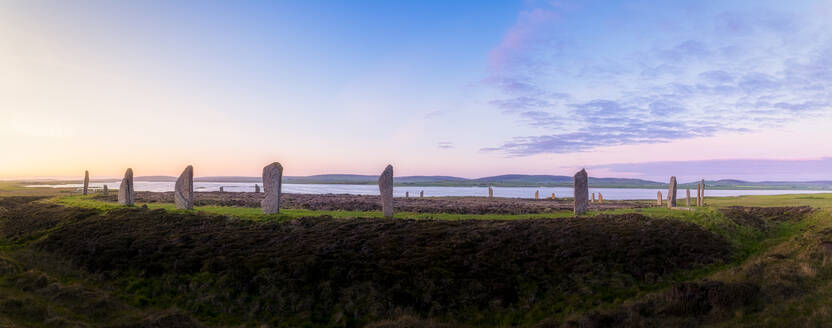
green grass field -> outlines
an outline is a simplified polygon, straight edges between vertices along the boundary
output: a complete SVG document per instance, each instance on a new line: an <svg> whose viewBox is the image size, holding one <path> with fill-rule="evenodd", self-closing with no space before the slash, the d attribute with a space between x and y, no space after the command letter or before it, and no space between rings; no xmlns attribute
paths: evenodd
<svg viewBox="0 0 832 328"><path fill-rule="evenodd" d="M824 326L832 321L832 248L832 205L832 194L798 194L770 196L715 197L706 198L706 207L684 210L655 207L639 209L620 209L588 213L590 217L600 214L625 214L635 212L653 218L666 218L694 224L723 237L734 249L729 262L675 272L656 282L644 282L623 288L614 286L620 279L612 276L608 289L594 289L593 294L565 300L549 317L546 309L534 308L528 312L505 313L494 318L474 311L469 315L480 318L468 323L474 326L534 326L547 320L585 322L610 320L620 326L640 324L650 326L782 327L786 325L809 326ZM172 297L165 301L153 300L154 290L164 290L162 284L181 283L178 279L192 279L194 284L209 276L180 277L157 280L136 276L124 277L113 285L90 279L89 275L67 261L27 246L44 238L54 230L48 230L31 238L3 242L0 252L0 325L43 327L52 325L48 319L50 314L63 318L60 324L67 324L72 321L92 323L107 319L110 323L166 318L167 308L179 304ZM381 213L373 211L319 211L283 208L280 215L263 215L258 208L211 206L200 206L192 211L177 210L171 203L136 204L176 214L200 213L230 216L264 223L289 221L297 218L327 216L340 220L381 217ZM21 187L13 183L0 182L0 198L11 195L52 196L38 201L70 207L101 210L105 213L122 207L114 203L94 199L90 196L71 195L71 191ZM810 206L819 210L800 220L767 219L758 225L728 216L720 209L733 206L754 207L781 207ZM513 215L488 214L484 215L396 213L398 219L477 220L558 219L572 217L571 210L553 213ZM681 282L701 286L706 283L729 286L707 291L706 302L728 302L709 305L695 315L686 312L704 305L683 303L703 299L699 296L686 296L677 289ZM79 303L49 296L49 288L74 295L92 295L112 308L108 315L89 312L94 303ZM210 326L230 324L257 324L240 317L197 312L192 312L196 319ZM388 322L389 327L401 326L426 327L432 322L450 319L415 317L405 314L402 318L392 317ZM752 286L753 296L731 293L731 286ZM679 310L643 311L644 303L655 309L682 307L685 314L667 314ZM587 286L605 286L604 281L586 281ZM14 310L16 305L31 311Z"/></svg>

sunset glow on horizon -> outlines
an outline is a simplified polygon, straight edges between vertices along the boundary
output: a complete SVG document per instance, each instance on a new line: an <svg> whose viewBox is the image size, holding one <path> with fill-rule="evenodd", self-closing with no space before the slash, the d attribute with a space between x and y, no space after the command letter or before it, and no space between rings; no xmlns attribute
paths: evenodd
<svg viewBox="0 0 832 328"><path fill-rule="evenodd" d="M0 145L0 179L81 178L85 169L95 178L116 178L130 166L138 176L178 175L186 165L194 165L196 176L258 176L264 165L279 160L289 176L324 174L378 174L391 163L397 175L446 175L472 178L511 173L569 175L585 167L593 177L639 178L662 181L671 174L685 179L832 180L832 29L828 20L832 7L829 1L678 1L537 1L475 2L323 1L319 2L63 1L31 1L0 2Z"/></svg>

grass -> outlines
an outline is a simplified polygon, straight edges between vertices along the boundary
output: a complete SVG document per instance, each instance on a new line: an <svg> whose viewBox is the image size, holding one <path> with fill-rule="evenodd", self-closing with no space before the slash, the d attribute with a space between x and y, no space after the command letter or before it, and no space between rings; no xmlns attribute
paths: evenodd
<svg viewBox="0 0 832 328"><path fill-rule="evenodd" d="M692 223L723 237L733 246L734 254L729 262L677 272L656 283L649 282L628 287L593 290L591 295L572 295L577 299L584 299L556 315L553 308L536 308L532 311L520 311L500 317L493 317L494 321L479 321L484 325L532 325L546 319L542 314L557 322L599 311L603 313L617 311L625 307L657 299L666 300L668 291L681 282L697 283L703 279L732 284L751 284L760 288L762 292L759 303L738 305L730 310L726 317L707 314L708 319L686 318L686 320L702 320L716 326L766 326L775 327L797 322L797 326L822 326L832 320L832 253L820 246L821 242L832 239L832 194L797 194L770 196L711 197L705 199L708 206L690 211L668 209L663 207L636 209L620 209L589 213L589 215L638 213L649 217L666 218ZM172 214L202 213L232 216L254 221L272 221L281 222L296 218L326 216L338 219L361 218L380 218L382 213L369 211L320 211L296 209L282 209L280 215L263 215L258 208L210 206L200 206L192 211L179 210L169 203L148 203L147 208L162 209ZM739 224L722 213L719 208L730 206L780 207L787 206L810 206L822 209L799 221L772 222L765 230ZM396 218L404 219L477 220L506 220L572 217L571 210L552 213L511 215L489 214L482 215L407 213L396 213ZM143 278L132 281L120 281L115 285L123 285L119 292L122 299L136 297L125 301L135 314L155 299L141 290L164 290L155 285L166 281ZM90 197L57 192L43 201L71 207L91 208L108 211L124 208L114 203L94 199ZM0 282L0 293L19 300L36 299L38 304L48 304L52 301L33 294L21 294L13 289L17 281L4 278ZM243 323L232 318L216 321L202 321L209 324ZM19 187L0 181L0 198L4 190L13 190ZM200 276L180 276L197 284L208 278ZM16 255L19 250L5 250L0 247L0 257ZM670 326L679 325L677 321L660 321L653 326ZM490 317L486 312L470 312L471 317ZM84 317L72 317L69 311L64 317L86 321ZM223 318L213 315L206 315L201 318ZM46 260L31 258L28 263ZM664 320L667 318L650 318L649 320ZM27 319L26 324L38 325ZM549 306L569 306L565 303ZM0 327L4 318L0 312Z"/></svg>
<svg viewBox="0 0 832 328"><path fill-rule="evenodd" d="M194 211L211 214L227 215L247 219L267 221L281 221L303 217L329 216L336 219L359 218L383 218L381 211L325 211L301 209L281 209L281 214L263 214L261 208L217 206L195 206ZM572 211L559 211L550 213L522 214L464 214L396 212L393 216L398 219L422 219L461 220L471 219L480 220L507 220L543 218L558 218L573 217ZM106 211L124 207L115 203L94 199L90 196L77 195L75 196L67 196L46 200L46 201L66 206L99 209ZM152 209L163 209L176 213L182 213L190 211L176 209L173 203L137 203L136 206L146 206ZM589 212L589 216L600 212Z"/></svg>
<svg viewBox="0 0 832 328"><path fill-rule="evenodd" d="M819 193L817 194L798 194L776 195L768 195L764 196L760 195L750 196L722 197L705 197L706 205L713 207L737 206L758 207L774 207L797 206L808 206L825 209L832 209L832 193Z"/></svg>
<svg viewBox="0 0 832 328"><path fill-rule="evenodd" d="M73 188L29 188L24 186L30 184L28 183L18 181L0 181L0 196L63 196L72 195L73 193L78 194Z"/></svg>

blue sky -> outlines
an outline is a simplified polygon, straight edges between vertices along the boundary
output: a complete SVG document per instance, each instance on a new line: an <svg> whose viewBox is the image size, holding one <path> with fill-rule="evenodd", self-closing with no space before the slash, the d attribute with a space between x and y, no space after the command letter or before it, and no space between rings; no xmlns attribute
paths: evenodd
<svg viewBox="0 0 832 328"><path fill-rule="evenodd" d="M9 119L0 123L0 152L18 154L0 167L0 178L70 176L86 168L116 177L127 165L141 174L176 174L184 165L194 164L198 175L256 175L265 163L281 160L290 175L329 173L376 173L392 162L400 174L437 174L473 177L505 173L568 174L587 166L593 176L624 176L663 180L674 171L658 173L657 163L701 163L678 167L693 178L798 179L832 179L817 163L832 155L828 145L832 81L832 30L827 22L832 6L828 1L317 1L32 1L3 1L0 10L0 64L0 114ZM736 170L754 162L788 161L756 171Z"/></svg>

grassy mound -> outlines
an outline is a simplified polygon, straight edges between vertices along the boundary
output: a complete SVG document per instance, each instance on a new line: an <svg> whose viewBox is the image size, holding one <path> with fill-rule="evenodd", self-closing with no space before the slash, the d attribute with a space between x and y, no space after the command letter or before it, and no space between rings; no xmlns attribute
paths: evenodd
<svg viewBox="0 0 832 328"><path fill-rule="evenodd" d="M195 212L140 208L74 208L22 199L0 199L0 285L0 302L0 327L7 318L19 324L56 322L60 325L103 321L117 327L223 325L417 327L496 326L591 327L622 326L690 326L741 322L771 310L769 299L800 304L820 298L815 293L832 273L824 264L832 262L832 232L825 215L810 208L726 208L722 210L641 212L668 218L649 218L636 213L609 214L586 218L489 220L390 220L366 218L338 219L322 216L277 221L240 219ZM60 272L78 272L68 277Z"/></svg>
<svg viewBox="0 0 832 328"><path fill-rule="evenodd" d="M28 231L14 230L14 234L35 234L42 229L55 229L31 245L37 250L69 259L77 266L113 284L134 305L180 306L208 323L233 324L251 322L291 325L303 324L353 326L406 314L474 324L533 322L569 309L584 308L636 294L640 285L657 282L678 271L726 261L732 253L726 240L693 224L664 219L652 219L636 214L550 220L462 221L305 218L282 223L230 219L226 217L133 208L108 211L89 216L77 213L78 209L34 204L9 210L7 222L17 222L18 218L52 222L43 217L60 218L61 225L31 225Z"/></svg>

